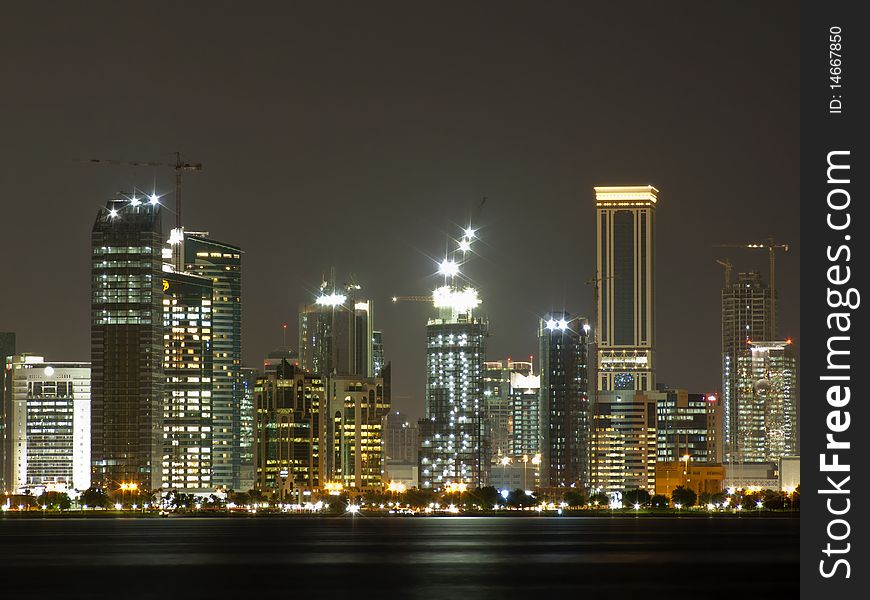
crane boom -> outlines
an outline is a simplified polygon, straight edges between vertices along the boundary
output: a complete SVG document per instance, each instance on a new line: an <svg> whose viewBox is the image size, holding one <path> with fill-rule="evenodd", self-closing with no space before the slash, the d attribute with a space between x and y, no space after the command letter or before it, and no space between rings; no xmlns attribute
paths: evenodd
<svg viewBox="0 0 870 600"><path fill-rule="evenodd" d="M411 295L404 296L392 296L392 302L394 303L407 301L418 302L433 302L434 300L433 296Z"/></svg>
<svg viewBox="0 0 870 600"><path fill-rule="evenodd" d="M770 282L771 337L776 338L776 250L782 250L787 253L790 245L776 243L773 238L768 238L767 242L759 243L735 244L717 244L713 247L741 248L748 249L767 249L769 254Z"/></svg>

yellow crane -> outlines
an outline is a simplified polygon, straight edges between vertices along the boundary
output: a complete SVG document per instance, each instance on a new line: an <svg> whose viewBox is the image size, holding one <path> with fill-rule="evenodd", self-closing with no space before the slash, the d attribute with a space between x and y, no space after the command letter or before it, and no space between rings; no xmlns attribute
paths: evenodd
<svg viewBox="0 0 870 600"><path fill-rule="evenodd" d="M773 238L768 238L767 242L759 243L737 244L718 244L713 247L741 248L748 249L766 249L769 255L770 273L771 334L774 338L776 335L776 285L775 281L776 271L776 250L782 250L786 253L789 249L789 245L777 243Z"/></svg>

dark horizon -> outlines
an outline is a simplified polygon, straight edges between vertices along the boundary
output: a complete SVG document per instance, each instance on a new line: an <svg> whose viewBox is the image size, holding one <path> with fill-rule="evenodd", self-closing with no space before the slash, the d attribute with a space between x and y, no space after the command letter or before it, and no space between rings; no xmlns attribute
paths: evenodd
<svg viewBox="0 0 870 600"><path fill-rule="evenodd" d="M776 240L792 247L777 263L779 337L800 341L798 9L791 3L718 7L681 1L658 7L633 1L606 7L570 3L461 5L378 3L379 11L349 3L261 10L248 6L153 2L134 6L101 4L9 8L9 32L0 43L7 90L0 100L0 114L6 116L0 173L5 184L0 239L7 260L0 329L17 333L17 351L41 354L50 360L89 360L90 233L97 210L119 190L154 188L171 199L172 171L90 166L81 159L172 161L176 149L205 168L184 178L185 227L243 248L243 354L245 366L261 367L263 356L282 343L282 323L289 323L287 341L295 349L298 305L312 301L322 275L335 265L338 281L352 273L374 300L375 327L383 331L386 360L392 361L394 408L419 416L423 408L426 304L391 304L391 296L429 294L436 283L434 260L487 196L478 220L480 254L468 265L490 323L487 360L537 355L536 319L552 309L590 316L595 255L593 185L651 185L661 190L657 214L657 381L698 393L720 389L720 292L724 274L715 259L729 257L738 271L759 270L767 282L767 252L716 248L712 244Z"/></svg>

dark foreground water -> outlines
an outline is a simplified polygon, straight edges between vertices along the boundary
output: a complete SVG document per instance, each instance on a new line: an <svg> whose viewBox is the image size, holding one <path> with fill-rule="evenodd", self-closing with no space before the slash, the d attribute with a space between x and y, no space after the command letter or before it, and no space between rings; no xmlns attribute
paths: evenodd
<svg viewBox="0 0 870 600"><path fill-rule="evenodd" d="M76 519L0 519L0 598L82 598L157 599L196 598L252 600L262 598L443 598L454 600L489 598L672 598L792 598L798 587L798 518L752 516L747 518L595 517L507 517L495 518L429 517L254 518Z"/></svg>

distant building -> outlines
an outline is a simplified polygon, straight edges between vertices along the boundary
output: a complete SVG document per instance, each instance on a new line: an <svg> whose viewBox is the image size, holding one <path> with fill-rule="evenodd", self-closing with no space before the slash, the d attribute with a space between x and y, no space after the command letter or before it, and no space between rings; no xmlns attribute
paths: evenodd
<svg viewBox="0 0 870 600"><path fill-rule="evenodd" d="M384 429L385 451L387 463L417 463L419 436L417 423L410 420L405 414L396 410L392 410L386 415Z"/></svg>
<svg viewBox="0 0 870 600"><path fill-rule="evenodd" d="M380 377L385 364L383 341L383 336L381 331L375 330L372 333L372 376L376 377Z"/></svg>
<svg viewBox="0 0 870 600"><path fill-rule="evenodd" d="M517 489L526 490L533 490L539 487L539 465L533 464L529 458L525 461L518 457L503 457L503 460L492 466L490 485L499 490L507 490L512 491Z"/></svg>
<svg viewBox="0 0 870 600"><path fill-rule="evenodd" d="M385 475L384 462L383 421L390 408L389 397L385 394L384 379L349 375L334 375L327 379L327 401L321 424L321 460L326 461L323 469L325 481L341 483L344 488L360 491L382 488Z"/></svg>
<svg viewBox="0 0 870 600"><path fill-rule="evenodd" d="M510 403L511 407L510 428L510 456L532 456L541 453L541 419L540 406L541 376L531 373L531 363L526 363L530 365L528 372L517 370L512 370L510 376Z"/></svg>
<svg viewBox="0 0 870 600"><path fill-rule="evenodd" d="M668 462L657 462L655 469L655 494L663 495L670 497L676 487L682 487L693 490L699 496L703 493L714 494L724 490L725 467L720 464L696 463L681 461L670 461Z"/></svg>
<svg viewBox="0 0 870 600"><path fill-rule="evenodd" d="M240 469L238 490L248 490L254 488L254 452L255 394L256 381L259 374L257 370L252 368L242 367L241 371L242 391L242 399L239 411L239 419L240 423L239 430L239 459Z"/></svg>
<svg viewBox="0 0 870 600"><path fill-rule="evenodd" d="M213 293L212 279L187 274L166 272L163 276L163 374L164 380L162 410L162 489L191 493L213 491L213 373L212 313Z"/></svg>
<svg viewBox="0 0 870 600"><path fill-rule="evenodd" d="M614 187L596 187L597 273L600 278L597 296L598 315L597 380L596 388L603 391L628 390L652 391L656 389L655 331L655 224L658 190L651 186L618 186Z"/></svg>
<svg viewBox="0 0 870 600"><path fill-rule="evenodd" d="M754 341L748 342L749 352L737 357L737 382L735 404L739 408L736 424L739 435L733 440L731 460L735 462L776 462L783 456L797 455L797 378L795 357L789 341Z"/></svg>
<svg viewBox="0 0 870 600"><path fill-rule="evenodd" d="M779 490L791 493L800 486L800 456L785 456L780 458L778 472L780 485Z"/></svg>
<svg viewBox="0 0 870 600"><path fill-rule="evenodd" d="M391 410L384 419L385 475L385 482L395 481L403 483L408 487L417 487L419 483L419 466L418 462L419 440L419 430L417 422L413 421L406 415L396 410Z"/></svg>
<svg viewBox="0 0 870 600"><path fill-rule="evenodd" d="M723 453L722 441L723 411L719 398L713 394L691 394L684 390L673 390L661 389L665 396L657 401L657 461L666 463L684 460L687 455L692 463L706 463L721 464Z"/></svg>
<svg viewBox="0 0 870 600"><path fill-rule="evenodd" d="M6 359L16 354L15 333L11 332L0 332L0 491L11 489L5 475L7 471L7 461L11 461L12 451L12 438L6 430L6 423L11 417L11 404L7 406L5 394Z"/></svg>
<svg viewBox="0 0 870 600"><path fill-rule="evenodd" d="M591 442L590 446L591 488L609 492L645 489L651 494L655 493L656 479L657 435L656 403L667 398L666 394L659 392L645 392L637 390L621 391L599 391L592 409Z"/></svg>
<svg viewBox="0 0 870 600"><path fill-rule="evenodd" d="M510 399L510 376L512 363L509 359L502 361L485 361L483 365L483 390L485 413L485 434L484 462L488 463L493 458L510 454L512 426L512 415Z"/></svg>
<svg viewBox="0 0 870 600"><path fill-rule="evenodd" d="M729 463L725 465L725 478L723 485L725 489L740 489L756 491L767 489L776 490L780 488L780 481L777 463L757 462L755 463Z"/></svg>
<svg viewBox="0 0 870 600"><path fill-rule="evenodd" d="M299 315L299 352L301 366L307 371L328 376L333 374L372 377L374 366L373 344L375 339L373 327L373 301L357 297L359 285L348 285L343 293L333 290L330 294L324 290L314 303L300 306Z"/></svg>
<svg viewBox="0 0 870 600"><path fill-rule="evenodd" d="M321 432L321 414L327 398L325 379L318 374L308 373L285 359L274 358L263 375L257 378L254 390L255 404L254 438L255 442L254 461L255 487L283 498L295 493L318 489L324 481L324 464L321 458L322 447Z"/></svg>
<svg viewBox="0 0 870 600"><path fill-rule="evenodd" d="M240 453L240 408L242 404L244 391L241 378L242 252L240 248L212 239L208 233L186 232L184 239L184 262L186 271L191 274L209 278L213 284L211 331L211 341L213 352L213 373L211 406L212 466L212 483L215 487L238 488L240 483L241 458Z"/></svg>
<svg viewBox="0 0 870 600"><path fill-rule="evenodd" d="M161 205L132 197L122 200L110 200L97 214L92 232L91 300L92 442L93 481L99 485L117 487L123 482L136 483L142 488L159 489L162 482L161 468L163 455L162 405L164 380L162 366L163 349L162 286L163 266Z"/></svg>
<svg viewBox="0 0 870 600"><path fill-rule="evenodd" d="M488 327L486 321L472 316L471 311L450 311L449 306L439 318L430 318L426 327L427 343L426 418L431 422L421 426L420 476L421 488L440 489L447 483L465 483L473 487L485 485L487 472L483 386L483 362Z"/></svg>
<svg viewBox="0 0 870 600"><path fill-rule="evenodd" d="M745 411L738 398L738 361L751 355L747 340L769 340L775 338L771 328L771 295L759 272L739 273L736 282L728 282L721 292L722 344L722 388L724 411L725 461L742 460L745 446L751 443L752 432L741 427L746 424L741 416Z"/></svg>
<svg viewBox="0 0 870 600"><path fill-rule="evenodd" d="M538 335L540 347L541 372L540 377L540 431L542 462L542 487L573 486L587 486L589 477L588 452L589 408L587 363L588 359L588 335L590 330L586 318L559 311L540 320Z"/></svg>
<svg viewBox="0 0 870 600"><path fill-rule="evenodd" d="M39 487L67 490L83 490L90 487L91 435L91 364L84 362L47 362L42 356L25 355L8 356L5 368L5 396L9 405L4 420L11 442L4 478L7 492Z"/></svg>

